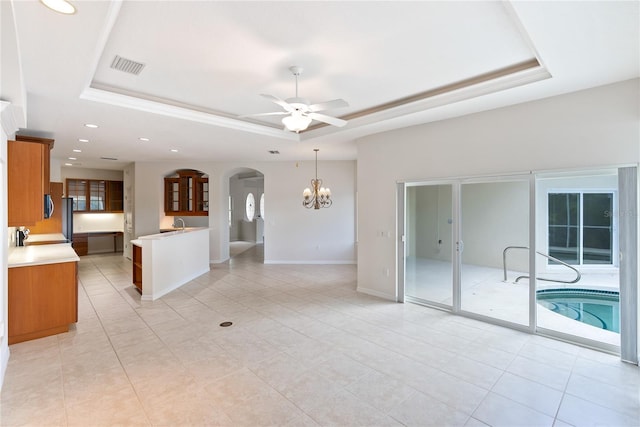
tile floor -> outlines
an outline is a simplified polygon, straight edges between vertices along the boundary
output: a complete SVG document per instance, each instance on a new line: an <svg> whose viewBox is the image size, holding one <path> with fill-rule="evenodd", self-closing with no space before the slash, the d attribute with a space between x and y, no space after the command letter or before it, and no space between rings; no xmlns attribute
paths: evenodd
<svg viewBox="0 0 640 427"><path fill-rule="evenodd" d="M0 399L1 425L92 425L344 426L522 426L640 426L640 375L638 367L621 363L617 357L410 304L398 304L356 293L355 266L302 266L264 265L255 261L261 257L259 245L220 265L213 265L211 271L154 303L142 303L130 283L130 261L114 255L86 256L80 261L79 323L68 333L10 346L11 356ZM234 326L222 328L219 323L232 320Z"/></svg>

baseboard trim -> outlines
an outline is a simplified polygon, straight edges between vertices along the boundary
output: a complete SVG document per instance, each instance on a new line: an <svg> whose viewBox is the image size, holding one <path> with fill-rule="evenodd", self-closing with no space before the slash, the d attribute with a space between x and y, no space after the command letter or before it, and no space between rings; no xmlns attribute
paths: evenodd
<svg viewBox="0 0 640 427"><path fill-rule="evenodd" d="M392 295L382 292L371 289L358 286L356 289L357 292L359 292L373 296L381 298L392 301L396 301L396 295Z"/></svg>
<svg viewBox="0 0 640 427"><path fill-rule="evenodd" d="M355 265L358 263L355 261L333 260L264 260L264 264L273 264L275 265L280 264L310 265Z"/></svg>
<svg viewBox="0 0 640 427"><path fill-rule="evenodd" d="M4 378L7 368L10 355L10 350L8 346L3 346L1 350L0 351L0 365L1 363L0 370L0 391L2 391L2 389Z"/></svg>

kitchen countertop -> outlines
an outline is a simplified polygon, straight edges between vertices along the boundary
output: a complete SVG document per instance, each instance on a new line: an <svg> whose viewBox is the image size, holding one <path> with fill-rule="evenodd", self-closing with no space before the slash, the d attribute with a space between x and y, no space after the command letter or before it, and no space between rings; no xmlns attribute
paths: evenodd
<svg viewBox="0 0 640 427"><path fill-rule="evenodd" d="M123 233L123 230L74 230L73 234L92 234L111 233Z"/></svg>
<svg viewBox="0 0 640 427"><path fill-rule="evenodd" d="M206 227L187 227L184 229L178 229L174 231L164 232L159 233L150 235L140 236L136 239L131 241L130 243L141 247L141 240L157 240L169 238L173 236L179 235L191 232L206 230L210 229Z"/></svg>
<svg viewBox="0 0 640 427"><path fill-rule="evenodd" d="M50 242L55 242L60 241L64 242L68 239L61 233L54 233L50 234L29 234L28 238L24 241L27 246L29 243Z"/></svg>
<svg viewBox="0 0 640 427"><path fill-rule="evenodd" d="M18 247L10 247L8 253L8 268L69 262L78 262L80 259L69 243L61 243L59 244L38 245Z"/></svg>

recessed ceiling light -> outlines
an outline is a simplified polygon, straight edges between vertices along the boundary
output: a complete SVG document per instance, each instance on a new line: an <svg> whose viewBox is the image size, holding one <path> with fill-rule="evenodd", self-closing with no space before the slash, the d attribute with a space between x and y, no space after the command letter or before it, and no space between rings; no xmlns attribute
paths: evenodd
<svg viewBox="0 0 640 427"><path fill-rule="evenodd" d="M150 139L145 137L140 137L139 140L145 142L151 141L150 140Z"/></svg>
<svg viewBox="0 0 640 427"><path fill-rule="evenodd" d="M66 163L63 165L68 166L72 166L72 163Z"/></svg>
<svg viewBox="0 0 640 427"><path fill-rule="evenodd" d="M98 125L93 124L89 123L87 124L86 124L83 126L90 128L98 128Z"/></svg>
<svg viewBox="0 0 640 427"><path fill-rule="evenodd" d="M77 160L77 158L75 157L68 157L68 160Z"/></svg>
<svg viewBox="0 0 640 427"><path fill-rule="evenodd" d="M81 138L77 140L80 142L88 143L90 141L87 139Z"/></svg>
<svg viewBox="0 0 640 427"><path fill-rule="evenodd" d="M180 150L176 149L171 149L170 151L174 153L176 153Z"/></svg>
<svg viewBox="0 0 640 427"><path fill-rule="evenodd" d="M73 152L77 153L81 153L83 151L80 149L73 149Z"/></svg>
<svg viewBox="0 0 640 427"><path fill-rule="evenodd" d="M65 0L41 0L42 3L47 7L57 12L64 14L74 14L76 11L75 7L72 4Z"/></svg>

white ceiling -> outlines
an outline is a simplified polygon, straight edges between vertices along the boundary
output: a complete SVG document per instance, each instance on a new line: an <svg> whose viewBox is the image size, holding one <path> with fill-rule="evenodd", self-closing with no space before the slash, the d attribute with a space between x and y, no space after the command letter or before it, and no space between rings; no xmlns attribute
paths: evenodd
<svg viewBox="0 0 640 427"><path fill-rule="evenodd" d="M28 111L26 133L53 137L56 141L53 158L77 157L71 163L81 167L118 168L131 161L196 160L226 161L311 160L314 148L320 148L320 159L356 159L355 139L365 135L466 114L638 77L640 73L640 9L637 1L543 2L461 2L277 1L273 2L165 1L73 1L77 14L68 16L53 12L34 0L13 2ZM350 107L325 112L349 120L346 127L319 126L299 135L281 130L280 118L239 118L247 114L280 111L280 107L259 96L266 93L285 99L295 95L295 81L288 68L295 64L305 68L299 80L299 94L315 103L343 97ZM138 76L109 68L115 55L146 64ZM85 123L99 124L99 129L84 128ZM268 154L275 148L281 155ZM113 156L117 161L99 159Z"/></svg>

